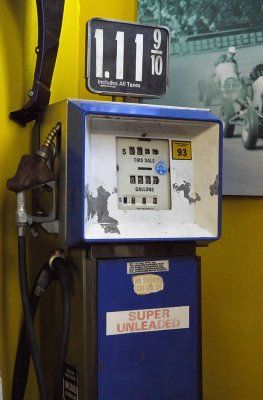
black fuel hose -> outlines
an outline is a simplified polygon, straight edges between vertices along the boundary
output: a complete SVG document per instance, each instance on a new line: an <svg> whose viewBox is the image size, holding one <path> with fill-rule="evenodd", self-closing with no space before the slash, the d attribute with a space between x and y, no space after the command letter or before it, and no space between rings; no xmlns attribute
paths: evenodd
<svg viewBox="0 0 263 400"><path fill-rule="evenodd" d="M62 398L63 390L63 380L68 343L70 324L70 281L68 271L64 259L60 256L55 256L50 263L50 267L46 265L42 268L36 280L31 294L29 299L27 275L26 248L26 236L18 236L18 252L19 264L20 286L24 317L24 321L21 328L13 378L12 396L12 400L23 400L27 382L30 358L31 353L37 379L39 390L41 400L48 400L47 391L40 357L37 345L34 327L34 319L42 292L47 289L52 279L58 280L61 286L62 298L62 315L63 315L60 333L58 359L56 371L57 371L53 393L53 399L56 400Z"/></svg>
<svg viewBox="0 0 263 400"><path fill-rule="evenodd" d="M63 315L60 333L59 346L59 351L55 384L53 399L56 400L61 399L63 394L63 379L65 368L66 358L68 343L70 324L70 281L69 276L65 262L62 257L59 256L54 258L50 263L51 268L56 272L58 280L61 286L62 298L62 315Z"/></svg>
<svg viewBox="0 0 263 400"><path fill-rule="evenodd" d="M23 310L26 329L30 351L32 358L38 384L40 396L40 400L48 400L43 370L39 353L35 334L33 318L32 318L28 286L27 273L26 250L26 236L18 236L18 253L19 269L20 287Z"/></svg>
<svg viewBox="0 0 263 400"><path fill-rule="evenodd" d="M20 400L24 399L25 391L27 383L29 370L30 358L30 348L26 330L25 320L23 320L22 325L20 331L19 340L18 344L13 375L12 390L12 400ZM33 288L31 292L30 299L30 306L32 318L33 322L36 314L40 299L43 295L49 286L52 280L52 271L47 262L41 269L34 283Z"/></svg>

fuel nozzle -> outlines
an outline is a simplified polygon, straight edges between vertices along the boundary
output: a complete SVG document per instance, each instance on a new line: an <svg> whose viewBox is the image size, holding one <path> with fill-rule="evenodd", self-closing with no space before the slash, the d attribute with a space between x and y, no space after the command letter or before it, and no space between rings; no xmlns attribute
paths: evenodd
<svg viewBox="0 0 263 400"><path fill-rule="evenodd" d="M16 224L18 228L18 236L26 236L27 226L31 225L35 222L42 223L55 220L55 209L56 201L54 172L52 168L52 164L55 156L54 145L54 140L60 130L60 124L58 123L55 127L51 129L44 143L36 153L32 155L23 155L19 163L15 176L11 178L7 181L7 188L12 191L16 192L17 196ZM42 216L38 217L28 214L26 210L26 197L25 193L27 190L41 186L45 186L51 188L53 195L53 202L52 209L48 216Z"/></svg>
<svg viewBox="0 0 263 400"><path fill-rule="evenodd" d="M41 185L54 180L54 172L51 168L52 163L54 158L54 140L60 130L61 126L58 122L56 126L51 129L44 143L41 147L35 154L31 155L23 155L19 163L18 168L14 177L10 178L7 182L7 187L8 189L17 193L30 189L36 186Z"/></svg>

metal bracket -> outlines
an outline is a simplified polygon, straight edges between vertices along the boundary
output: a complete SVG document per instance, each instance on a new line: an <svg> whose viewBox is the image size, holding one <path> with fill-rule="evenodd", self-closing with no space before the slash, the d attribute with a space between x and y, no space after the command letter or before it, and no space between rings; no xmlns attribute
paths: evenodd
<svg viewBox="0 0 263 400"><path fill-rule="evenodd" d="M17 199L16 220L16 224L18 228L19 236L25 236L26 234L27 227L31 227L35 223L39 223L43 228L47 230L44 224L51 224L56 221L56 206L57 202L56 193L56 181L51 181L46 183L32 188L33 189L44 187L48 188L52 193L52 207L48 215L32 215L28 213L26 209L26 191L17 192ZM53 233L57 233L59 228L58 223L55 223L53 229ZM33 231L34 236L37 236L37 233Z"/></svg>
<svg viewBox="0 0 263 400"><path fill-rule="evenodd" d="M44 223L48 222L55 221L56 217L57 200L56 191L56 183L55 181L51 181L39 186L39 187L43 187L49 189L52 193L52 207L48 215L39 215L41 216L35 215L31 215L29 216L32 221L32 223ZM37 187L33 188L36 189Z"/></svg>
<svg viewBox="0 0 263 400"><path fill-rule="evenodd" d="M25 191L17 192L17 206L16 221L17 225L27 225L31 226L34 223L40 223L51 222L56 220L56 206L57 202L56 189L56 181L52 181L41 185L36 186L31 189L36 189L41 187L45 187L52 191L52 207L48 215L32 215L26 212L26 202Z"/></svg>
<svg viewBox="0 0 263 400"><path fill-rule="evenodd" d="M38 19L38 45L36 49L37 58L34 76L33 88L28 92L30 99L28 103L20 109L10 113L10 118L22 125L38 118L39 112L41 109L49 104L50 96L50 90L58 49L63 16L64 6L64 0L36 0Z"/></svg>

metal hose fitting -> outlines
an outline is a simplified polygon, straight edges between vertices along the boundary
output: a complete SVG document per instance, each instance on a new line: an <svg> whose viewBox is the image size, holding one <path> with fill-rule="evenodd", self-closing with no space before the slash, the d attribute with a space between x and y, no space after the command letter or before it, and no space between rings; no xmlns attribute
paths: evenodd
<svg viewBox="0 0 263 400"><path fill-rule="evenodd" d="M49 157L49 153L52 148L54 141L57 135L61 128L61 124L57 122L56 126L51 129L46 138L45 141L41 147L36 153L37 154L41 157L48 159Z"/></svg>

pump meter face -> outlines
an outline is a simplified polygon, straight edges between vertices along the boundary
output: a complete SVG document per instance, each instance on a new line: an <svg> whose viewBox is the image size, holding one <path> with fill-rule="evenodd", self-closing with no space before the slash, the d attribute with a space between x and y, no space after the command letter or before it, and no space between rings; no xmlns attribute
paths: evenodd
<svg viewBox="0 0 263 400"><path fill-rule="evenodd" d="M211 241L220 237L221 182L222 170L222 123L207 110L190 109L137 104L101 102L82 100L69 100L49 107L45 120L50 125L49 120L62 120L64 141L61 147L61 162L65 167L60 169L60 190L59 201L60 241L59 246L73 246L89 242L97 242L181 240L200 240ZM58 109L63 117L59 117Z"/></svg>
<svg viewBox="0 0 263 400"><path fill-rule="evenodd" d="M117 182L118 204L119 209L127 210L138 209L167 210L171 208L170 194L171 190L170 179L169 141L161 139L125 138L116 138L117 158Z"/></svg>
<svg viewBox="0 0 263 400"><path fill-rule="evenodd" d="M220 141L218 124L213 122L165 118L154 118L147 116L147 112L160 109L143 105L135 106L146 113L143 117L134 115L134 106L128 105L127 109L132 110L132 115L120 115L89 113L85 116L84 185L85 189L84 210L84 240L146 240L190 239L204 237L215 237L218 233L218 192L220 159L218 150ZM111 111L114 106L110 104Z"/></svg>

